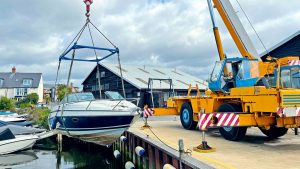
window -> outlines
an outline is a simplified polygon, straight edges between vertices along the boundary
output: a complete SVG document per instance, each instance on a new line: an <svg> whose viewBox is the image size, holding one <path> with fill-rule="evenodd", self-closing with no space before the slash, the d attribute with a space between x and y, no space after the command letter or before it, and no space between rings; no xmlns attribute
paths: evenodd
<svg viewBox="0 0 300 169"><path fill-rule="evenodd" d="M103 77L105 77L105 71L102 71L100 74L101 79Z"/></svg>
<svg viewBox="0 0 300 169"><path fill-rule="evenodd" d="M4 79L0 79L0 87L2 87L4 82Z"/></svg>
<svg viewBox="0 0 300 169"><path fill-rule="evenodd" d="M241 61L243 62L239 64L239 70L238 75L239 79L246 79L259 77L259 70L258 63L257 61L253 61L243 60L245 61ZM246 70L251 70L249 71L244 71Z"/></svg>
<svg viewBox="0 0 300 169"><path fill-rule="evenodd" d="M106 84L102 85L101 86L101 90L109 90L109 83Z"/></svg>
<svg viewBox="0 0 300 169"><path fill-rule="evenodd" d="M282 70L281 73L281 83L283 88L290 88L291 86L291 74L289 69L285 70Z"/></svg>
<svg viewBox="0 0 300 169"><path fill-rule="evenodd" d="M104 90L109 90L109 83L108 83L104 85Z"/></svg>
<svg viewBox="0 0 300 169"><path fill-rule="evenodd" d="M23 79L23 85L26 86L32 86L32 79Z"/></svg>
<svg viewBox="0 0 300 169"><path fill-rule="evenodd" d="M15 88L15 96L26 96L28 91L27 92L27 88Z"/></svg>
<svg viewBox="0 0 300 169"><path fill-rule="evenodd" d="M220 72L221 72L222 68L223 61L218 61L216 62L210 77L210 82L213 82L218 80Z"/></svg>
<svg viewBox="0 0 300 169"><path fill-rule="evenodd" d="M293 67L289 69L285 69L281 70L281 86L284 88L300 88L300 71L298 67Z"/></svg>

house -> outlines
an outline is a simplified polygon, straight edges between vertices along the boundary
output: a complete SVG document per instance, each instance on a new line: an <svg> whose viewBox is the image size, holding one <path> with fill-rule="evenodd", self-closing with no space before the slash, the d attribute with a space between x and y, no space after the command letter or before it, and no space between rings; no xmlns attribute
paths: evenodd
<svg viewBox="0 0 300 169"><path fill-rule="evenodd" d="M159 107L164 106L168 98L170 93L177 95L187 95L189 84L195 86L197 83L202 94L207 87L207 82L179 70L169 68L165 68L149 66L143 66L123 65L122 63L122 74L124 81L124 86L126 93L127 98L140 98L139 106L142 107L146 104L151 104L152 100L151 93L151 87L152 89L153 99L154 105ZM99 80L95 78L100 76L101 95L104 96L104 91L116 91L123 95L121 79L120 69L117 64L107 63L99 63L99 72L97 76L97 67L95 67L82 83L84 92L92 92L96 98L99 98L100 93L99 90ZM148 87L149 78L160 79L171 79L169 80L154 80L152 85ZM193 94L197 93L193 90ZM173 85L171 85L171 80Z"/></svg>
<svg viewBox="0 0 300 169"><path fill-rule="evenodd" d="M265 61L266 57L269 55L275 58L281 58L287 56L300 56L300 31L297 31L297 32L283 40L274 46L269 49L269 50L264 52L260 55L263 61Z"/></svg>
<svg viewBox="0 0 300 169"><path fill-rule="evenodd" d="M44 91L43 96L44 98L49 97L50 99L50 101L55 101L57 97L55 91L55 86L54 84L46 83L44 85L44 89L43 89Z"/></svg>
<svg viewBox="0 0 300 169"><path fill-rule="evenodd" d="M33 93L37 93L39 97L39 102L43 102L43 84L42 73L22 73L17 72L15 67L13 67L11 72L0 72L0 97L4 97L4 96L9 98L19 100L23 98L28 94Z"/></svg>

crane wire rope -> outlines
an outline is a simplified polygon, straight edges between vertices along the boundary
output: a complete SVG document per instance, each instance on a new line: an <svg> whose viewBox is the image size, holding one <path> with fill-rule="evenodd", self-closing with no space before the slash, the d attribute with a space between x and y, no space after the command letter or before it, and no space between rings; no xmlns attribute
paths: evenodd
<svg viewBox="0 0 300 169"><path fill-rule="evenodd" d="M102 36L113 46L117 49L118 64L119 66L118 65L119 69L121 78L121 82L123 93L124 98L126 99L126 95L124 81L123 73L121 72L123 72L121 64L119 50L117 46L116 48L116 45L110 40L108 39L110 38L106 38L108 37L103 34L105 33L102 33L90 20L89 22Z"/></svg>
<svg viewBox="0 0 300 169"><path fill-rule="evenodd" d="M63 54L66 52L73 42L77 43L86 27L87 23L87 21L84 25L72 40L71 42L64 51ZM63 103L61 110L60 118L61 118L62 123L61 123L64 128L69 136L71 136L70 132L69 131L66 127L64 117L63 119L63 115L65 110L65 103ZM70 70L69 68L69 73L67 81L67 91L64 95L64 97L68 94L69 86L69 84L68 84L70 80L72 66L73 64L73 59L71 62ZM55 85L55 93L57 89L57 87L58 78L59 74L61 65L61 60L59 60L59 62L57 70ZM72 57L74 60L75 52L75 48L73 51ZM57 118L57 115L60 107L59 107L56 113L55 117ZM68 101L68 96L67 98L67 103ZM76 42L75 40L76 38Z"/></svg>
<svg viewBox="0 0 300 169"><path fill-rule="evenodd" d="M239 2L240 1L236 0L237 3L240 8L245 16L251 27L255 33L263 47L269 56L271 56L269 51L266 47L259 35L255 28L254 27L251 21L250 20L250 19Z"/></svg>
<svg viewBox="0 0 300 169"><path fill-rule="evenodd" d="M100 100L102 98L101 79L100 80L101 76L101 75L99 71L99 62L97 62L96 65L97 70L95 71L97 71L96 74L96 82L97 84L97 80L98 78L99 93ZM89 24L87 24L87 25L89 32L89 33L93 47L95 47L94 41L93 39L91 30ZM93 49L96 59L97 61L98 59L97 53L95 49L95 48ZM88 19L87 19L88 21L90 20Z"/></svg>

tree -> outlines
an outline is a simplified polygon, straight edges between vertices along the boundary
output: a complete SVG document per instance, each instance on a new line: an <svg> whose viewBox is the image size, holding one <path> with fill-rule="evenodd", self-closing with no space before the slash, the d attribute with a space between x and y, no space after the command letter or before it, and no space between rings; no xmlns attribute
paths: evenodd
<svg viewBox="0 0 300 169"><path fill-rule="evenodd" d="M37 93L30 93L32 94L28 94L26 98L29 103L33 104L37 104L37 103L39 99L39 97Z"/></svg>
<svg viewBox="0 0 300 169"><path fill-rule="evenodd" d="M65 95L71 93L72 92L72 88L70 87L65 86L67 85L61 84L59 85L58 86L57 90L58 100L61 101L64 97Z"/></svg>
<svg viewBox="0 0 300 169"><path fill-rule="evenodd" d="M46 104L50 103L51 101L51 97L49 95L45 95L44 98L46 102Z"/></svg>
<svg viewBox="0 0 300 169"><path fill-rule="evenodd" d="M14 100L10 99L6 97L2 97L1 99L0 97L0 110L11 110L15 108Z"/></svg>

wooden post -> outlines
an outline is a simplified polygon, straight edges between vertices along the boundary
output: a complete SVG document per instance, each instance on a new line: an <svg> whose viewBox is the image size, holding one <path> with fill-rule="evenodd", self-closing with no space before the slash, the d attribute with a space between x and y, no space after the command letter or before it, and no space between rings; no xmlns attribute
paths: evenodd
<svg viewBox="0 0 300 169"><path fill-rule="evenodd" d="M155 163L154 154L153 150L152 145L148 144L148 149L149 163L149 169L155 169L155 164L154 166Z"/></svg>
<svg viewBox="0 0 300 169"><path fill-rule="evenodd" d="M142 147L146 150L146 154L144 158L142 158L142 167L146 169L146 168L150 168L148 167L146 167L150 164L148 163L147 159L149 157L148 153L149 153L147 148L146 145L145 141L142 140ZM147 162L148 164L147 166Z"/></svg>
<svg viewBox="0 0 300 169"><path fill-rule="evenodd" d="M155 149L155 163L156 169L160 169L161 167L160 154L159 150L156 148Z"/></svg>

